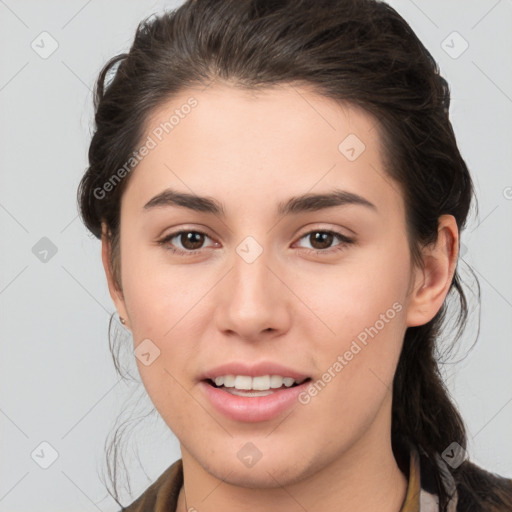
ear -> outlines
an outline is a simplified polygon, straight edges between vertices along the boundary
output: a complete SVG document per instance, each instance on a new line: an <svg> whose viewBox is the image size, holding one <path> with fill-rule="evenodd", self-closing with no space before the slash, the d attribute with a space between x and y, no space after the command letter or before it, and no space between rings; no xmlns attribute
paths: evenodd
<svg viewBox="0 0 512 512"><path fill-rule="evenodd" d="M129 329L129 319L125 303L123 294L115 281L111 265L111 243L106 224L102 222L102 233L101 237L102 249L102 261L106 276L110 295L114 303L119 316L126 320L124 326Z"/></svg>
<svg viewBox="0 0 512 512"><path fill-rule="evenodd" d="M437 242L422 249L424 266L415 270L414 275L414 286L410 298L407 314L407 327L424 325L434 317L441 307L449 290L456 269L459 247L459 234L455 218L451 215L442 215L438 222L438 233Z"/></svg>

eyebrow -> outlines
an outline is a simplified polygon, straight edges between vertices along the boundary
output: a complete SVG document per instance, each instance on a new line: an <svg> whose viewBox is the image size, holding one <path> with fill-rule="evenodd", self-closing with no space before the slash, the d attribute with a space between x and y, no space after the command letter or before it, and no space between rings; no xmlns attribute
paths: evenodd
<svg viewBox="0 0 512 512"><path fill-rule="evenodd" d="M335 189L330 192L317 194L309 193L294 197L284 202L278 204L277 214L283 216L310 211L316 211L337 206L354 205L359 205L377 211L377 207L368 200L357 194L339 189ZM144 205L144 210L150 210L154 208L161 207L177 206L200 212L208 213L220 216L225 218L225 211L222 204L216 200L211 198L188 193L179 192L171 189L167 189L153 197L153 198Z"/></svg>

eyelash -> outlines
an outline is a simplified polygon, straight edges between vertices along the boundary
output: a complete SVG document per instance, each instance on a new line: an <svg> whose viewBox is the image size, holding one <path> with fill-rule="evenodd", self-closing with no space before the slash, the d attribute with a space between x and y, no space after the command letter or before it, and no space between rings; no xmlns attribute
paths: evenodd
<svg viewBox="0 0 512 512"><path fill-rule="evenodd" d="M316 229L303 234L299 239L300 240L314 233L324 233L331 234L338 238L340 243L337 245L327 249L316 249L302 248L310 253L323 254L327 254L329 255L345 249L347 245L353 244L354 240L336 231ZM181 230L168 235L157 243L174 254L188 256L192 256L200 253L202 249L192 250L184 250L174 247L169 244L170 240L184 233L195 233L210 238L207 234L199 230Z"/></svg>

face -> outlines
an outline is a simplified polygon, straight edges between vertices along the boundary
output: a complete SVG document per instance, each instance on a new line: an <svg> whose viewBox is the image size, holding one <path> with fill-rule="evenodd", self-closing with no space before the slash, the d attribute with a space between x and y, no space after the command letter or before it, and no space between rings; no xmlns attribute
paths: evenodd
<svg viewBox="0 0 512 512"><path fill-rule="evenodd" d="M278 86L253 94L228 85L213 84L205 90L189 89L162 106L150 118L144 140L151 148L133 172L122 198L120 240L122 294L112 293L120 314L126 318L137 351L147 354L136 361L145 387L158 412L179 440L183 451L213 475L239 485L254 486L298 481L348 454L368 449L389 438L392 382L406 327L412 323L409 291L414 277L406 232L404 201L399 187L384 171L380 142L375 119L355 106L337 103L303 87ZM226 414L211 401L212 387L202 380L210 370L231 362L252 366L264 362L273 362L310 379L286 406L267 414L254 406ZM168 191L199 196L215 202L174 200ZM241 462L245 452L260 458L251 468ZM175 114L173 128L162 131L162 125ZM239 407L253 399L245 397L238 402Z"/></svg>

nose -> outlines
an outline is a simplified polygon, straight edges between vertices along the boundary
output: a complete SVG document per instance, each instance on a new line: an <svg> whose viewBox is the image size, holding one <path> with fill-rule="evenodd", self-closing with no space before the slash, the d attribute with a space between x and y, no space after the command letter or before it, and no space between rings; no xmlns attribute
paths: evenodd
<svg viewBox="0 0 512 512"><path fill-rule="evenodd" d="M256 260L249 262L242 257L235 253L233 259L233 266L216 291L217 295L216 299L215 320L217 328L226 334L253 341L266 337L274 337L287 331L290 327L293 295L286 285L287 279L286 272L268 258L268 254L264 251Z"/></svg>

